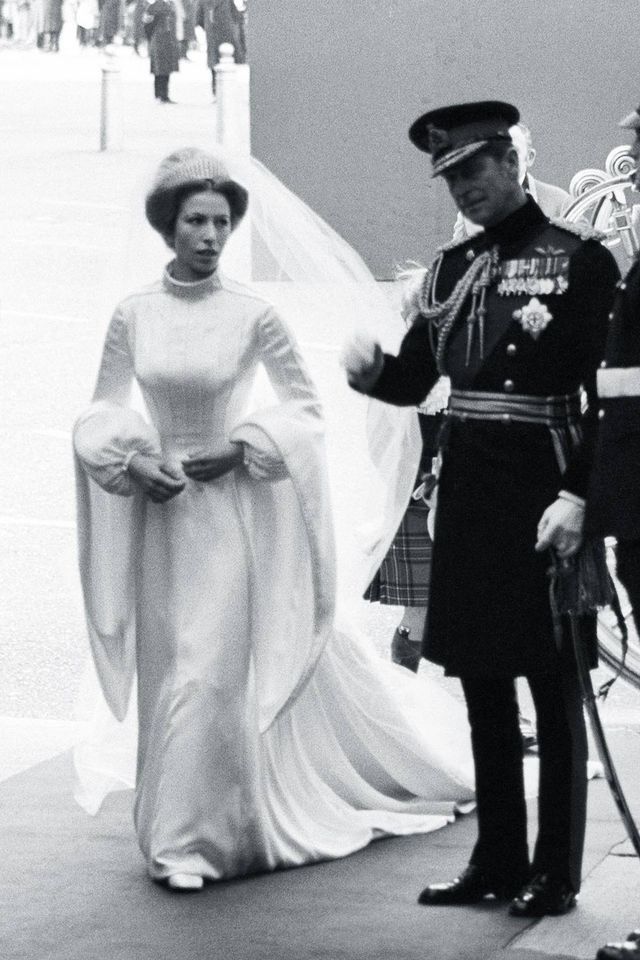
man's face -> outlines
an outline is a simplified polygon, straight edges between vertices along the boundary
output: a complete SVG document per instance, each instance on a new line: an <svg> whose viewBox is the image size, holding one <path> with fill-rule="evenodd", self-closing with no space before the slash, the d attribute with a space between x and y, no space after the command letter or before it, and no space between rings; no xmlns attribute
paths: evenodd
<svg viewBox="0 0 640 960"><path fill-rule="evenodd" d="M472 222L482 227L491 226L498 223L521 204L524 196L518 178L518 157L515 149L511 149L503 160L497 160L483 152L476 154L447 171L443 173L452 197L462 215Z"/></svg>

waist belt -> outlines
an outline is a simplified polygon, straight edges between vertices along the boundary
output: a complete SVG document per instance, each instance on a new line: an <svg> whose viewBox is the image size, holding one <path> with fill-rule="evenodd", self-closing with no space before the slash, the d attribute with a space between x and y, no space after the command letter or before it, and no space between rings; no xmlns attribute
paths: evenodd
<svg viewBox="0 0 640 960"><path fill-rule="evenodd" d="M524 395L509 395L476 391L452 390L447 415L461 420L472 419L490 421L538 423L551 427L561 427L579 422L581 410L581 398L579 392L570 395L543 397Z"/></svg>
<svg viewBox="0 0 640 960"><path fill-rule="evenodd" d="M598 393L601 398L640 397L640 366L623 368L605 368L597 370L597 385Z"/></svg>

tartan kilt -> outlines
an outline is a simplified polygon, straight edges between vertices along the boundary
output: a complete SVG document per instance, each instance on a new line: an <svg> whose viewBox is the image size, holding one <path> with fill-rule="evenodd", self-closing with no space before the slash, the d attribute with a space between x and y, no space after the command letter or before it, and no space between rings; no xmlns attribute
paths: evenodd
<svg viewBox="0 0 640 960"><path fill-rule="evenodd" d="M407 606L427 606L429 597L431 564L433 544L427 529L427 520L429 508L423 500L411 500L392 543L376 574L364 595L367 600L388 605Z"/></svg>

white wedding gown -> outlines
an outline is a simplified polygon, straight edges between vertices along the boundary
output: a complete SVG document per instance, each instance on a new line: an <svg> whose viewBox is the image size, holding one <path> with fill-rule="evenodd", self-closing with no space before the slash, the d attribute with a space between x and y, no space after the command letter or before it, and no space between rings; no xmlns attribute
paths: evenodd
<svg viewBox="0 0 640 960"><path fill-rule="evenodd" d="M379 836L431 831L451 820L455 803L472 799L472 766L464 708L436 685L382 659L363 636L335 624L331 521L326 500L319 404L295 343L273 309L238 285L217 277L194 284L179 284L166 274L161 282L122 302L110 325L92 409L126 417L134 379L140 386L150 424L149 449L159 442L164 456L179 460L231 437L245 444L245 466L212 483L187 482L185 491L164 505L153 504L131 489L121 464L130 449L144 449L145 439L117 427L105 439L87 415L77 425L80 560L90 636L106 699L122 720L136 667L139 727L135 819L140 846L154 879L178 872L198 874L212 880L347 855ZM256 370L262 363L279 399L266 411L247 418L247 405ZM78 747L77 765L86 787L96 775L91 742Z"/></svg>

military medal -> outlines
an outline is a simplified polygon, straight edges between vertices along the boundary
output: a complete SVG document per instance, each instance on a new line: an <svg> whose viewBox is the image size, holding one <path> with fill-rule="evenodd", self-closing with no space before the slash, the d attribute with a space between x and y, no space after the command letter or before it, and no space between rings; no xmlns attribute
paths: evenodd
<svg viewBox="0 0 640 960"><path fill-rule="evenodd" d="M501 296L534 296L555 294L560 295L568 291L569 258L563 250L549 247L545 249L535 248L538 256L503 261L499 266L497 292Z"/></svg>
<svg viewBox="0 0 640 960"><path fill-rule="evenodd" d="M527 305L513 311L513 318L521 324L523 330L531 335L536 341L553 318L546 305L542 303L534 295Z"/></svg>

